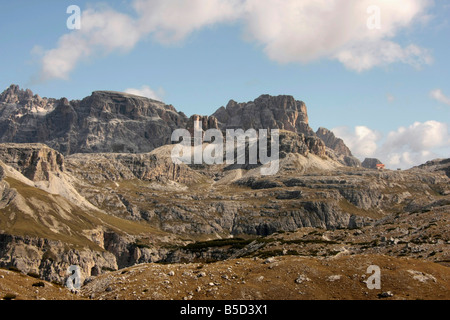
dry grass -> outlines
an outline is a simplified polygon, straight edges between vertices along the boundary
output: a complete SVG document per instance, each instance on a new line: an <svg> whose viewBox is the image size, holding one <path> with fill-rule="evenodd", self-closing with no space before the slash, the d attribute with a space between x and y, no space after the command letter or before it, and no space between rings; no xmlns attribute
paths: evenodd
<svg viewBox="0 0 450 320"><path fill-rule="evenodd" d="M394 295L391 299L405 299L409 300L426 299L450 299L450 268L429 262L375 255L360 256L343 256L325 259L307 257L285 256L273 258L269 262L263 259L244 259L225 261L209 264L141 265L100 276L82 289L82 294L93 299L146 300L243 300L376 300L382 292L391 291ZM381 290L369 290L364 282L371 274L366 273L369 265L378 265L381 269ZM413 277L418 274L423 276L422 281ZM302 282L296 281L300 276L307 280Z"/></svg>
<svg viewBox="0 0 450 320"><path fill-rule="evenodd" d="M10 187L16 189L21 196L25 199L26 205L32 209L34 213L34 218L21 210L20 204L12 204L5 208L0 210L3 218L0 221L0 229L9 234L23 236L31 236L43 238L51 240L59 240L67 244L77 247L87 247L97 250L103 250L83 235L85 230L91 230L100 227L114 231L119 234L164 236L168 234L153 227L142 221L132 221L124 219L98 211L82 209L70 203L65 199L58 195L52 195L40 189L29 186L17 180L10 178L4 179L9 183ZM56 198L68 204L71 210L64 210L65 214L61 216L61 212L56 209ZM60 228L54 231L47 226L53 224Z"/></svg>
<svg viewBox="0 0 450 320"><path fill-rule="evenodd" d="M76 300L83 299L81 296L73 294L66 288L56 284L45 281L39 280L31 276L28 276L18 272L8 270L0 269L0 300L6 299L17 300Z"/></svg>

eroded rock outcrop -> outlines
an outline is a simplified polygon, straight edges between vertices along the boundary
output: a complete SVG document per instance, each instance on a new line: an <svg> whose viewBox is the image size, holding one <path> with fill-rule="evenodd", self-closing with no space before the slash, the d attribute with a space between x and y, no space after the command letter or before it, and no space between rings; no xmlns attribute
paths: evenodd
<svg viewBox="0 0 450 320"><path fill-rule="evenodd" d="M117 270L118 268L115 256L107 251L95 251L87 249L67 249L66 244L60 241L54 241L40 238L9 235L0 233L0 267L5 268L13 267L24 273L36 274L49 281L55 281L59 283L63 283L67 277L67 271L70 265L76 265L80 267L83 275L87 277L93 275L97 275L106 271Z"/></svg>
<svg viewBox="0 0 450 320"><path fill-rule="evenodd" d="M31 91L23 91L16 86L12 86L0 96L0 142L29 143L44 143L64 154L102 152L148 152L160 146L170 143L171 134L175 128L184 128L187 120L185 115L176 111L174 107L161 102L129 94L106 91L96 91L90 96L80 101L76 100L70 101L64 98L59 100L51 99L41 99L37 96L33 96Z"/></svg>
<svg viewBox="0 0 450 320"><path fill-rule="evenodd" d="M57 174L62 172L65 170L64 163L64 157L58 152L42 144L15 144L10 143L6 144L0 144L0 158L3 163L12 167L23 174L24 176L33 181L48 181L51 173Z"/></svg>
<svg viewBox="0 0 450 320"><path fill-rule="evenodd" d="M317 130L316 134L325 144L327 148L327 156L334 160L338 161L343 164L347 166L354 167L360 167L361 163L358 159L353 156L349 148L347 147L342 139L336 137L333 132L325 128L322 127Z"/></svg>
<svg viewBox="0 0 450 320"><path fill-rule="evenodd" d="M347 147L342 139L336 137L333 132L325 128L321 127L316 132L317 136L323 140L326 146L341 154L345 156L352 156L352 154L349 148Z"/></svg>
<svg viewBox="0 0 450 320"><path fill-rule="evenodd" d="M421 165L414 168L425 170L431 172L441 172L445 174L446 176L450 178L450 159L434 159L436 160L429 161L424 164Z"/></svg>
<svg viewBox="0 0 450 320"><path fill-rule="evenodd" d="M217 119L221 128L237 129L237 128L246 130L250 128L257 129L277 129L291 131L297 133L302 133L308 136L315 135L309 125L309 121L306 106L304 102L295 100L292 96L277 96L263 95L253 101L246 103L238 103L232 100L228 104L226 108L222 107L213 114Z"/></svg>

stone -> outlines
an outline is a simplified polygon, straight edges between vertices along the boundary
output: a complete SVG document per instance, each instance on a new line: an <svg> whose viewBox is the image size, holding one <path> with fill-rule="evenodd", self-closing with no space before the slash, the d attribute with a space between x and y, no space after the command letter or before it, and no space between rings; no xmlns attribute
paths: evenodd
<svg viewBox="0 0 450 320"><path fill-rule="evenodd" d="M331 275L333 276L329 276L327 279L327 281L332 282L337 281L341 279L341 275Z"/></svg>
<svg viewBox="0 0 450 320"><path fill-rule="evenodd" d="M300 284L304 283L302 282L307 282L311 281L307 276L303 275L300 275L296 278L295 283Z"/></svg>
<svg viewBox="0 0 450 320"><path fill-rule="evenodd" d="M388 292L383 292L379 294L378 295L379 298L387 298L392 297L395 295L390 291L386 291Z"/></svg>

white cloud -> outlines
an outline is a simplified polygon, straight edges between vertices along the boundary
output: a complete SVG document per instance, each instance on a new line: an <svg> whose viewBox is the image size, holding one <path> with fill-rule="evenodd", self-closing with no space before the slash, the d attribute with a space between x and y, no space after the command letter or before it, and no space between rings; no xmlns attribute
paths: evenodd
<svg viewBox="0 0 450 320"><path fill-rule="evenodd" d="M394 131L389 132L385 137L378 133L366 127L361 126L352 131L346 127L337 128L332 130L336 136L342 138L355 156L362 160L367 157L373 157L378 158L391 168L395 168L399 167L405 169L439 157L449 157L450 143L450 134L448 124L436 121L428 121L426 122L416 122L408 127L401 127Z"/></svg>
<svg viewBox="0 0 450 320"><path fill-rule="evenodd" d="M425 49L413 44L403 47L394 41L394 37L402 30L413 26L416 21L421 21L427 15L426 11L432 0L404 0L400 1L382 0L207 0L133 0L132 5L136 13L134 16L118 12L105 5L82 10L81 29L67 34L61 37L56 48L46 51L42 57L41 79L66 79L80 61L93 55L106 54L114 50L125 51L133 49L138 42L149 35L162 44L178 43L197 30L220 23L238 22L242 24L247 40L259 43L270 58L281 63L299 62L304 63L323 58L338 60L351 70L362 71L375 67L398 62L409 64L416 67L432 62L431 54ZM381 10L381 29L371 30L367 26L367 21L370 17L366 9L375 3Z"/></svg>
<svg viewBox="0 0 450 320"><path fill-rule="evenodd" d="M423 64L431 64L433 60L429 50L412 45L402 48L399 44L389 41L385 41L384 40L358 44L340 51L334 56L349 69L359 72L368 70L378 66L384 66L393 63L399 62L411 65L416 68L420 68Z"/></svg>
<svg viewBox="0 0 450 320"><path fill-rule="evenodd" d="M355 157L364 159L365 157L373 157L378 148L377 143L381 136L381 134L372 130L365 126L356 126L353 132L347 127L339 127L332 130L336 136L344 140L346 144L350 149Z"/></svg>
<svg viewBox="0 0 450 320"><path fill-rule="evenodd" d="M440 102L445 104L450 105L450 97L446 96L442 91L441 89L435 89L430 92L430 96L434 99Z"/></svg>
<svg viewBox="0 0 450 320"><path fill-rule="evenodd" d="M240 17L243 9L241 0L143 0L135 0L133 6L140 16L139 21L139 28L143 34L147 34L152 33L156 40L162 43L171 43L181 41L192 32L213 24L234 21Z"/></svg>
<svg viewBox="0 0 450 320"><path fill-rule="evenodd" d="M247 35L262 44L266 53L274 60L285 63L290 62L307 62L322 58L336 59L352 70L363 71L374 67L396 62L408 63L415 66L431 62L431 57L427 50L414 45L410 45L404 48L391 40L401 29L412 26L414 21L420 18L424 13L430 2L426 0L408 0L398 1L380 0L376 1L370 0L306 0L302 1L290 0L247 0L248 11L246 17L247 25ZM374 30L368 29L367 22L371 15L367 14L367 9L375 4L380 8L381 18L381 28Z"/></svg>
<svg viewBox="0 0 450 320"><path fill-rule="evenodd" d="M124 92L127 93L140 96L149 98L154 100L161 101L164 95L164 90L160 88L158 91L155 91L148 86L144 84L140 89L130 88L125 90Z"/></svg>
<svg viewBox="0 0 450 320"><path fill-rule="evenodd" d="M115 50L128 51L134 48L138 42L151 33L157 41L167 44L178 42L194 31L211 24L233 20L236 16L236 4L241 2L237 0L136 0L132 2L137 14L136 18L116 11L105 5L95 6L81 12L81 29L64 35L60 39L56 48L44 52L42 62L40 80L59 79L67 79L70 73L82 59L95 55L107 54Z"/></svg>
<svg viewBox="0 0 450 320"><path fill-rule="evenodd" d="M385 161L389 168L393 169L397 168L406 169L422 164L430 160L434 159L439 158L439 155L433 152L429 151L424 151L417 153L405 151L403 152L395 153L391 153L385 156Z"/></svg>
<svg viewBox="0 0 450 320"><path fill-rule="evenodd" d="M447 124L435 121L428 121L423 123L417 122L408 127L400 127L397 131L393 131L389 133L383 146L387 153L388 152L405 149L417 153L445 146L450 146L450 137Z"/></svg>
<svg viewBox="0 0 450 320"><path fill-rule="evenodd" d="M57 48L46 51L43 55L41 62L41 80L58 79L67 79L70 73L79 61L94 54L109 53L114 50L119 50L124 51L132 49L140 39L140 33L134 20L128 16L115 11L107 7L103 6L99 8L91 8L83 11L81 29L64 35L59 39Z"/></svg>

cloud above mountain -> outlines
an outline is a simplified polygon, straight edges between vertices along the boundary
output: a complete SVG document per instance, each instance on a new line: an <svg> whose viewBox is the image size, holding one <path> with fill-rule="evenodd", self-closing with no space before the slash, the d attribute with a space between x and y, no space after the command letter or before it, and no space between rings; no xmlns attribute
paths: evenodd
<svg viewBox="0 0 450 320"><path fill-rule="evenodd" d="M162 101L163 99L164 94L165 94L163 89L161 89L161 88L156 91L146 85L144 85L140 88L129 88L123 91L127 93L144 97L149 98L155 100Z"/></svg>
<svg viewBox="0 0 450 320"><path fill-rule="evenodd" d="M150 38L164 45L181 42L194 32L213 25L229 23L239 23L242 27L245 40L259 44L269 58L280 63L307 63L320 59L327 59L339 61L348 69L359 72L394 63L403 63L418 67L432 62L432 57L429 51L416 44L401 45L395 38L400 32L414 27L415 23L427 16L427 9L432 5L432 0L404 0L400 1L378 0L330 0L326 1L308 0L207 0L134 0L131 4L136 14L121 13L105 4L88 7L82 11L81 28L61 36L55 48L43 51L41 59L41 80L66 79L81 61L92 57L97 58L115 51L126 52L133 50L140 41ZM379 28L370 28L369 21L379 12ZM375 4L379 10L371 11L367 9Z"/></svg>
<svg viewBox="0 0 450 320"><path fill-rule="evenodd" d="M396 130L390 132L385 136L366 127L356 127L353 131L347 127L340 127L332 130L336 136L342 138L352 151L356 157L363 159L367 157L375 157L385 162L389 167L394 168L399 167L405 169L422 163L432 158L448 157L448 150L450 150L450 134L448 124L436 121L427 121L425 122L416 122L407 127L400 127Z"/></svg>
<svg viewBox="0 0 450 320"><path fill-rule="evenodd" d="M356 157L360 158L373 157L378 149L378 145L377 144L381 137L381 134L365 126L358 126L353 130L347 127L339 127L332 130L336 136L344 140L345 143Z"/></svg>

